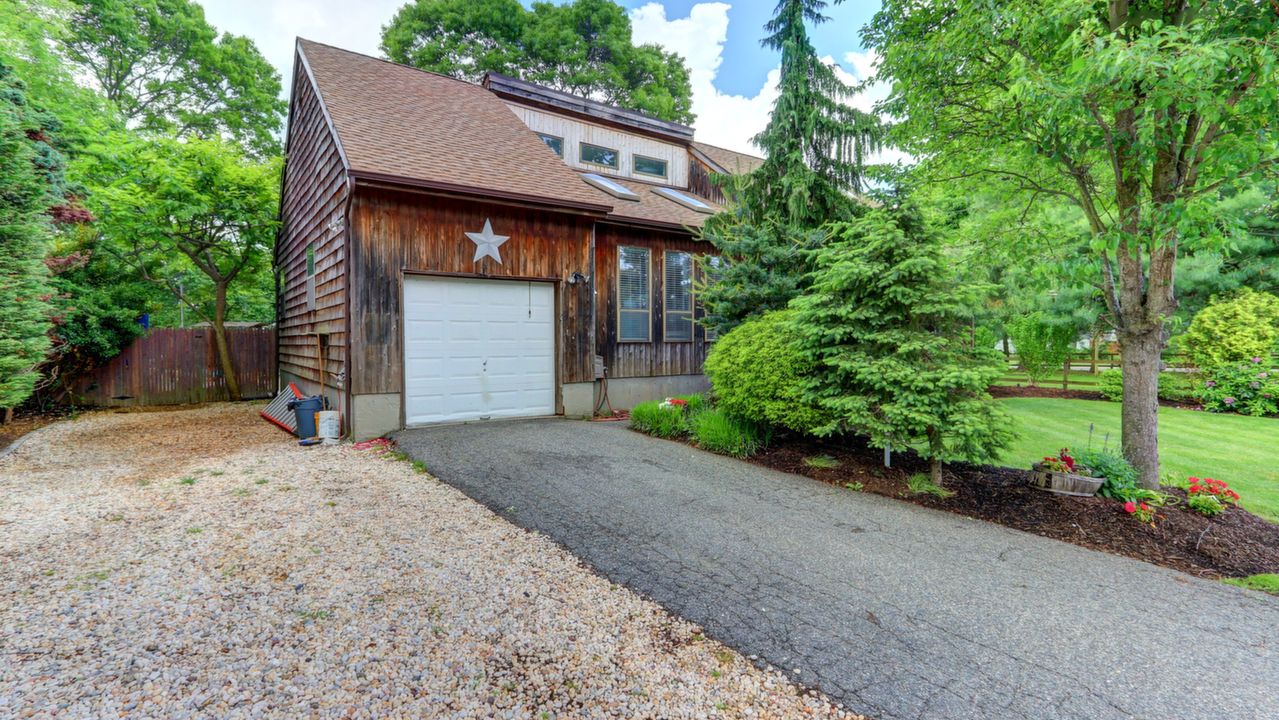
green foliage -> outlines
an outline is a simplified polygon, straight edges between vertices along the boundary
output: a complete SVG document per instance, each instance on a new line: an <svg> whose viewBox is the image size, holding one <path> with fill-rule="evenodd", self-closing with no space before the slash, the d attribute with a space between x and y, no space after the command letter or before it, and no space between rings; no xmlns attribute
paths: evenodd
<svg viewBox="0 0 1279 720"><path fill-rule="evenodd" d="M1268 357L1279 349L1279 297L1244 288L1232 297L1215 301L1196 314L1180 343L1198 367L1209 369L1221 365L1250 360L1255 357Z"/></svg>
<svg viewBox="0 0 1279 720"><path fill-rule="evenodd" d="M1205 373L1206 378L1197 390L1197 396L1207 410L1214 412L1233 412L1258 417L1279 415L1279 368L1273 367L1269 357L1259 358L1215 367Z"/></svg>
<svg viewBox="0 0 1279 720"><path fill-rule="evenodd" d="M635 109L665 120L686 123L693 122L690 74L682 58L655 45L634 46L630 19L623 8L611 0L573 0L563 4L536 2L527 11L518 0L415 0L403 6L383 29L382 48L393 61L476 82L487 72L497 72L623 107Z"/></svg>
<svg viewBox="0 0 1279 720"><path fill-rule="evenodd" d="M1076 460L1078 465L1086 468L1090 477L1099 477L1105 480L1097 492L1100 496L1122 501L1135 500L1135 492L1138 488L1138 477L1134 468L1121 454L1107 450L1086 450Z"/></svg>
<svg viewBox="0 0 1279 720"><path fill-rule="evenodd" d="M683 400L686 404L686 412L690 415L700 412L708 406L706 398L703 394L693 394L677 396L673 399Z"/></svg>
<svg viewBox="0 0 1279 720"><path fill-rule="evenodd" d="M1223 582L1245 588L1268 593L1275 595L1279 595L1279 574L1269 573L1264 574L1258 574L1243 578L1232 578L1223 580Z"/></svg>
<svg viewBox="0 0 1279 720"><path fill-rule="evenodd" d="M907 482L909 492L913 495L931 495L938 498L944 499L953 496L954 492L946 489L935 483L929 475L924 473L918 473L910 476Z"/></svg>
<svg viewBox="0 0 1279 720"><path fill-rule="evenodd" d="M829 221L849 219L859 211L854 193L862 188L865 156L879 149L884 131L876 117L845 105L852 91L818 55L809 38L806 23L825 23L822 0L781 0L766 30L765 46L782 54L778 94L767 127L753 139L766 156L763 165L747 175L733 178L726 188L732 208L706 220L700 237L714 246L721 262L707 286L698 290L708 313L703 322L723 335L747 317L782 308L805 288L808 268L805 251L822 245L826 235L816 229Z"/></svg>
<svg viewBox="0 0 1279 720"><path fill-rule="evenodd" d="M1187 402L1197 398L1195 374L1184 372L1160 372L1158 380L1158 394L1160 399L1173 402ZM1119 368L1112 368L1102 372L1098 376L1099 391L1104 399L1114 402L1123 402L1123 371Z"/></svg>
<svg viewBox="0 0 1279 720"><path fill-rule="evenodd" d="M1035 312L1016 318L1007 324L1007 331L1014 345L1019 363L1029 377L1032 386L1051 374L1060 372L1069 356L1078 333L1074 326L1049 322L1042 312Z"/></svg>
<svg viewBox="0 0 1279 720"><path fill-rule="evenodd" d="M804 464L809 467L817 469L834 469L840 467L840 462L835 458L829 455L818 455L804 458Z"/></svg>
<svg viewBox="0 0 1279 720"><path fill-rule="evenodd" d="M704 371L712 383L719 406L734 416L803 433L810 433L834 423L833 417L805 397L805 382L815 366L800 350L797 334L792 324L793 312L777 311L747 321L719 339L712 347L704 363Z"/></svg>
<svg viewBox="0 0 1279 720"><path fill-rule="evenodd" d="M847 191L860 191L865 157L879 148L883 132L876 117L845 105L853 92L818 55L809 38L806 22L817 26L829 20L821 13L826 4L823 0L779 0L773 17L767 24L763 46L781 53L779 93L766 128L753 140L765 153L765 163L749 175L749 184L742 198L756 225L766 218L777 217L787 224L802 227L815 227L830 220L846 218L851 209Z"/></svg>
<svg viewBox="0 0 1279 720"><path fill-rule="evenodd" d="M47 334L50 327L48 298L51 294L47 271L42 262L50 232L47 211L62 199L53 179L60 170L58 157L51 147L46 132L51 118L31 107L26 96L24 84L13 77L11 68L0 63L0 408L10 408L22 402L33 392L39 376L37 368L49 346Z"/></svg>
<svg viewBox="0 0 1279 720"><path fill-rule="evenodd" d="M1207 517L1214 517L1221 514L1227 508L1216 496L1210 495L1192 495L1187 497L1186 504L1188 508L1198 513Z"/></svg>
<svg viewBox="0 0 1279 720"><path fill-rule="evenodd" d="M169 136L203 138L227 137L264 158L279 153L277 135L286 106L281 97L280 75L247 37L219 33L205 18L203 8L192 0L75 0L63 43L69 58L94 79L105 97L132 126Z"/></svg>
<svg viewBox="0 0 1279 720"><path fill-rule="evenodd" d="M661 401L649 401L635 406L630 412L629 424L631 428L644 433L658 437L671 439L683 436L687 431L685 412L681 407L663 407Z"/></svg>
<svg viewBox="0 0 1279 720"><path fill-rule="evenodd" d="M278 218L279 161L257 162L243 155L237 147L219 140L154 140L123 140L93 168L100 187L90 200L97 213L106 251L144 277L169 290L174 297L212 325L221 368L233 399L238 399L238 387L223 333L230 289L239 282L266 276Z"/></svg>
<svg viewBox="0 0 1279 720"><path fill-rule="evenodd" d="M942 460L991 461L1009 441L1008 418L986 391L1003 372L1002 357L992 349L975 349L963 340L971 307L976 303L971 289L957 285L948 271L937 238L910 209L873 210L854 222L835 225L831 242L814 253L811 291L792 302L801 351L814 368L805 384L810 398L830 413L832 421L814 430L824 433L846 430L866 435L875 447L913 447L933 462L933 480L939 484Z"/></svg>
<svg viewBox="0 0 1279 720"><path fill-rule="evenodd" d="M807 269L804 250L820 246L826 235L820 230L802 230L793 226L772 222L757 224L748 221L740 205L709 218L700 231L702 239L711 243L720 255L703 263L705 281L696 290L705 311L701 324L724 335L748 318L772 311L783 310L804 288Z"/></svg>
<svg viewBox="0 0 1279 720"><path fill-rule="evenodd" d="M762 444L762 440L756 428L751 424L733 417L721 408L711 408L691 415L689 421L690 431L698 446L708 451L740 458L748 457L758 451Z"/></svg>
<svg viewBox="0 0 1279 720"><path fill-rule="evenodd" d="M1155 367L1164 343L1166 320L1176 314L1175 275L1179 258L1202 249L1223 249L1242 228L1217 212L1220 197L1252 186L1279 162L1279 116L1273 111L1279 92L1279 28L1272 5L1248 0L1169 2L1080 2L1072 0L1002 3L983 0L886 0L863 34L866 46L881 53L876 79L893 85L895 93L878 109L898 119L893 138L898 146L921 160L913 181L944 182L951 193L965 194L973 184L1001 187L1006 204L1023 208L1011 221L1057 206L1069 211L1087 239L1088 280L1097 290L1118 333L1125 360L1135 366ZM1124 409L1125 446L1147 488L1158 484L1156 398L1142 397L1143 406ZM1081 264L1079 253L1058 251L1066 266Z"/></svg>

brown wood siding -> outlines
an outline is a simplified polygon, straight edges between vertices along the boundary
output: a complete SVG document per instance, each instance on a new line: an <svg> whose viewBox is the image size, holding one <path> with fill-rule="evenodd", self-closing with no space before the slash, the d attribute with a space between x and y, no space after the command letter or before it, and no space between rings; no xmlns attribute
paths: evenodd
<svg viewBox="0 0 1279 720"><path fill-rule="evenodd" d="M115 357L77 380L74 389L77 404L111 407L186 404L228 400L225 380L216 353L212 330L208 328L154 329L135 340ZM275 391L275 331L270 328L228 328L226 332L232 363L244 399L271 397Z"/></svg>
<svg viewBox="0 0 1279 720"><path fill-rule="evenodd" d="M579 216L416 193L400 192L358 186L352 208L351 299L352 354L350 376L352 394L400 393L402 388L402 279L405 272L447 273L498 278L556 278L559 373L560 383L584 382L592 379L591 292L588 283L567 284L574 271L590 276L591 219ZM501 265L489 258L474 261L476 246L464 233L480 231L488 218L495 234L510 237L500 248Z"/></svg>
<svg viewBox="0 0 1279 720"><path fill-rule="evenodd" d="M719 205L724 205L726 201L721 186L714 182L712 175L715 171L695 157L689 156L689 190L694 193L710 200Z"/></svg>
<svg viewBox="0 0 1279 720"><path fill-rule="evenodd" d="M324 385L334 388L343 388L347 335L345 299L347 268L342 217L347 197L346 175L341 154L303 64L298 61L294 75L294 94L289 120L289 135L281 210L282 229L276 258L280 281L279 371L310 382L320 382L317 333L327 333ZM306 284L307 247L314 244L316 265L314 310L308 308Z"/></svg>
<svg viewBox="0 0 1279 720"><path fill-rule="evenodd" d="M599 224L596 231L596 283L598 290L597 321L597 344L610 377L616 378L700 374L706 350L704 328L695 323L692 341L666 342L663 335L664 322L663 313L664 290L663 253L667 249L702 255L708 252L710 246L683 234ZM650 248L651 342L618 342L618 270L617 249L619 245ZM694 296L695 319L701 318L701 309Z"/></svg>

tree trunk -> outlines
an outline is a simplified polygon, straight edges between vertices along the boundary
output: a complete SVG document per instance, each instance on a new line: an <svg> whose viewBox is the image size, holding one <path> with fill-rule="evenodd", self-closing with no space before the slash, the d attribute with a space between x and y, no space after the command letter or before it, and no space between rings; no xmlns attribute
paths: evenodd
<svg viewBox="0 0 1279 720"><path fill-rule="evenodd" d="M4 425L8 425L12 423L14 411L13 407L9 407L3 409L3 418L0 422L0 424Z"/></svg>
<svg viewBox="0 0 1279 720"><path fill-rule="evenodd" d="M1120 333L1121 365L1123 373L1122 442L1124 455L1137 471L1140 484L1147 489L1159 489L1158 429L1158 383L1161 361L1161 354L1164 344L1162 327L1155 326L1140 334Z"/></svg>
<svg viewBox="0 0 1279 720"><path fill-rule="evenodd" d="M1090 374L1094 375L1098 375L1099 357L1100 346L1099 339L1099 334L1094 327L1090 341L1091 360L1090 367Z"/></svg>
<svg viewBox="0 0 1279 720"><path fill-rule="evenodd" d="M932 483L938 487L942 487L943 483L942 471L943 467L941 456L944 449L944 444L942 435L939 429L935 427L929 427L927 431L927 436L929 444L930 458L930 475Z"/></svg>
<svg viewBox="0 0 1279 720"><path fill-rule="evenodd" d="M227 287L225 283L217 283L215 287L215 307L212 325L217 355L231 401L240 401L242 397L231 358L224 324L225 320Z"/></svg>
<svg viewBox="0 0 1279 720"><path fill-rule="evenodd" d="M932 482L936 487L943 487L943 476L942 472L943 468L943 463L939 458L935 457L930 460L930 474Z"/></svg>

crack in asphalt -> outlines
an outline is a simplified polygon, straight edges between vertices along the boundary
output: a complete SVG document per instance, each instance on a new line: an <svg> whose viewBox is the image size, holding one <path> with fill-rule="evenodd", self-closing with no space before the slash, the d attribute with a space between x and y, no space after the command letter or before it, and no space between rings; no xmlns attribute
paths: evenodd
<svg viewBox="0 0 1279 720"><path fill-rule="evenodd" d="M401 448L441 478L515 523L548 535L607 578L643 594L704 628L707 634L856 710L882 720L962 720L981 718L1148 718L1270 720L1279 717L1279 662L1265 638L1279 635L1279 605L1240 590L967 518L838 488L639 435L616 425L544 420L494 423L404 431L396 436ZM1187 683L1179 669L1214 668L1214 682Z"/></svg>

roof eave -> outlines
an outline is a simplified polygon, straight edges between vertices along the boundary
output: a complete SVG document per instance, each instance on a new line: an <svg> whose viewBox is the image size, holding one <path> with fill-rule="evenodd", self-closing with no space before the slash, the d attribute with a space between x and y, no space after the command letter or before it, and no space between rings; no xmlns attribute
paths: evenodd
<svg viewBox="0 0 1279 720"><path fill-rule="evenodd" d="M609 205L573 201L547 197L425 180L374 171L352 169L348 173L358 184L392 186L409 189L428 191L441 194L464 196L472 199L509 202L551 209L572 210L589 214L606 215L614 208Z"/></svg>

